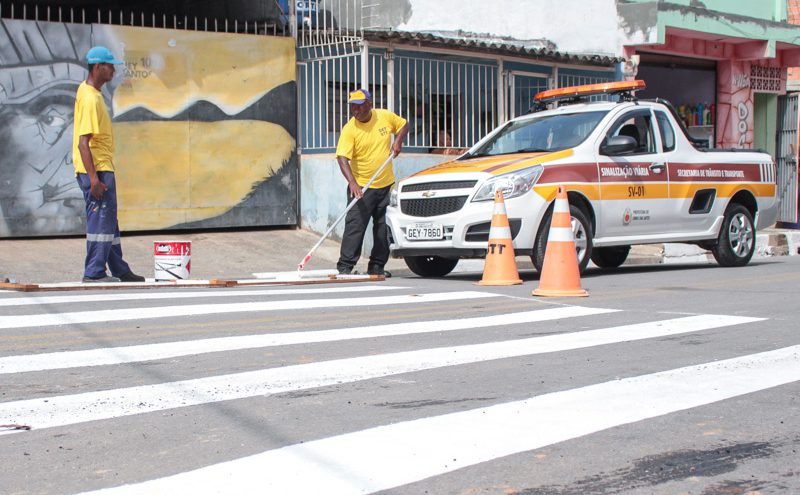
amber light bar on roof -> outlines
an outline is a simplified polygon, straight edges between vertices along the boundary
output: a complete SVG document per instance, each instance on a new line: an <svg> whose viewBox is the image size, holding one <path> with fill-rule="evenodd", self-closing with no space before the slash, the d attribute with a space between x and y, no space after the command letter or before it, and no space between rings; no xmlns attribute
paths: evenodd
<svg viewBox="0 0 800 495"><path fill-rule="evenodd" d="M645 80L635 80L633 81L622 81L574 86L544 91L535 95L534 101L539 102L592 95L605 93L610 94L622 92L641 90L646 88Z"/></svg>

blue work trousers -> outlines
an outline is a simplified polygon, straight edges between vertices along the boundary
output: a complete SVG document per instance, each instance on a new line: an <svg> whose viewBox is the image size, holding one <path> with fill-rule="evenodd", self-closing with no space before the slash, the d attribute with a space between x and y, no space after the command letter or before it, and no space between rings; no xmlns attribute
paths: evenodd
<svg viewBox="0 0 800 495"><path fill-rule="evenodd" d="M115 176L114 172L97 172L98 178L107 188L100 200L95 199L91 194L88 174L77 173L77 180L84 197L86 208L87 253L86 255L84 276L94 278L104 277L107 264L112 276L118 277L128 274L130 270L129 266L123 259L117 215L117 202Z"/></svg>

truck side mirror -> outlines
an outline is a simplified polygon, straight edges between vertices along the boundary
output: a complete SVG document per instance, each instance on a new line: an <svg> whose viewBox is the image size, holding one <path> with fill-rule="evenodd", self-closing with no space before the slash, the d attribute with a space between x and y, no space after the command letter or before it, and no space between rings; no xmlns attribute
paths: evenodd
<svg viewBox="0 0 800 495"><path fill-rule="evenodd" d="M633 137L622 135L608 137L600 147L600 153L603 155L612 156L619 155L631 152L637 148L638 144Z"/></svg>

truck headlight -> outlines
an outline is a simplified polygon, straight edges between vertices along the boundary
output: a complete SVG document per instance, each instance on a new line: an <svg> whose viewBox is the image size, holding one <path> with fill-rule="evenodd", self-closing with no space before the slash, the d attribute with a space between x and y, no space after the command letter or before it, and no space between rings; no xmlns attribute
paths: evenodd
<svg viewBox="0 0 800 495"><path fill-rule="evenodd" d="M390 199L389 206L393 207L397 207L398 205L398 196L397 187L393 187L390 192Z"/></svg>
<svg viewBox="0 0 800 495"><path fill-rule="evenodd" d="M495 191L500 189L503 193L504 199L507 199L522 195L530 190L538 179L544 169L540 164L536 166L501 175L491 178L484 182L471 201L476 202L494 200Z"/></svg>

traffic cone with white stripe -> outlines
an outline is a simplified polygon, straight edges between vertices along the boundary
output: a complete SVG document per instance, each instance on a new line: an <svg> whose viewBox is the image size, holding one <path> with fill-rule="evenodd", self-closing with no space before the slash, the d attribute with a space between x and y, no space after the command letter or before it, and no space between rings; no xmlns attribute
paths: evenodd
<svg viewBox="0 0 800 495"><path fill-rule="evenodd" d="M478 285L513 285L522 283L517 271L510 227L505 207L503 195L501 190L496 190L495 195L494 209L490 228L487 253L485 261L483 276Z"/></svg>
<svg viewBox="0 0 800 495"><path fill-rule="evenodd" d="M533 291L533 296L564 297L585 297L589 294L581 288L580 271L576 254L576 247L572 230L570 209L566 190L563 186L559 186L552 214L542 271L541 271L539 287Z"/></svg>

